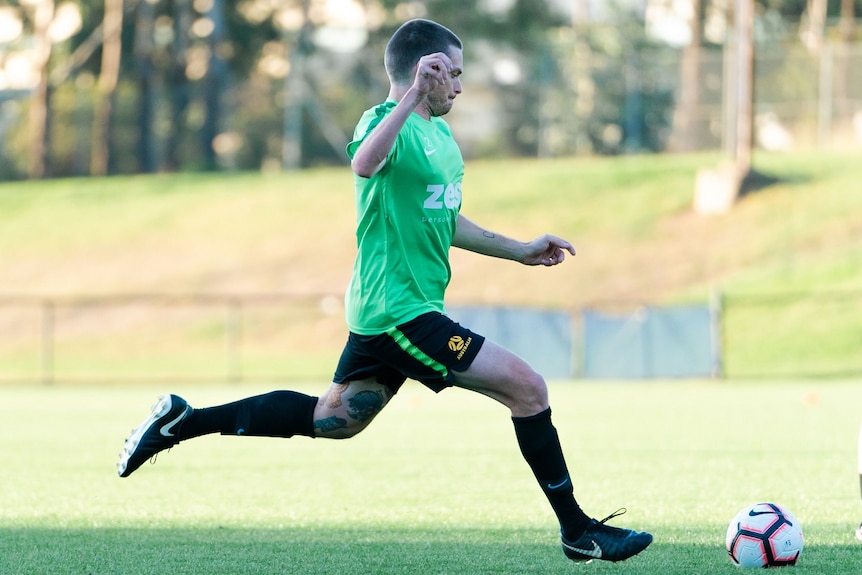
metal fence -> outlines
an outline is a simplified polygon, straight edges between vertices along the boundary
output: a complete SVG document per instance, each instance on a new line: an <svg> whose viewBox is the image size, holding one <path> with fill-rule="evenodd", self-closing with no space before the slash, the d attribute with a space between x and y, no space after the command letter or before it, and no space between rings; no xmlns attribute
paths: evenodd
<svg viewBox="0 0 862 575"><path fill-rule="evenodd" d="M581 377L593 379L669 379L718 377L722 376L720 324L720 309L703 303L671 306L643 306L628 313L609 313L585 309L581 315L583 348Z"/></svg>
<svg viewBox="0 0 862 575"><path fill-rule="evenodd" d="M11 296L0 297L0 382L83 383L187 381L214 382L329 380L346 336L341 297L331 294L309 295L273 294L138 294L83 297ZM593 310L534 310L461 306L452 310L469 326L516 350L552 378L610 378L631 379L665 377L787 378L859 376L862 369L862 290L725 295L698 306L667 307L616 306L611 324L605 322L611 315ZM586 315L604 326L599 332L587 329ZM552 334L554 345L536 334Z"/></svg>
<svg viewBox="0 0 862 575"><path fill-rule="evenodd" d="M499 53L480 44L469 55L463 93L448 118L467 158L515 155L550 157L577 154L612 154L723 149L730 138L728 117L734 73L727 53L719 46L702 46L692 57L677 47L656 45L623 47L601 51L584 44L572 33L556 35L544 54L528 59L518 54ZM309 108L301 128L288 129L295 107L285 95L282 79L265 77L233 81L225 89L220 120L224 127L217 153L218 166L226 170L277 169L285 164L306 166L345 161L344 147L362 110L386 96L386 80L381 70L367 71L367 59L353 54L310 55L305 71L308 88L301 104ZM805 46L791 32L756 45L754 71L754 134L757 146L768 149L862 149L862 63L862 44L826 43L816 51ZM67 84L56 89L53 128L52 162L55 175L85 175L92 127L90 119L96 86ZM26 158L25 94L0 94L0 179L21 175ZM138 150L135 81L129 78L119 96L112 163L115 173L131 173L141 169ZM195 146L188 146L172 156L164 141L153 141L153 156L183 167L200 165ZM501 61L520 69L518 84L507 84L497 71ZM157 95L156 109L170 110L170 94L163 90ZM352 90L351 75L368 76L372 85ZM284 157L295 152L303 157L286 163Z"/></svg>
<svg viewBox="0 0 862 575"><path fill-rule="evenodd" d="M563 82L544 87L542 114L537 129L540 155L563 155L582 152L612 153L711 150L727 149L732 139L732 122L727 121L733 102L733 69L729 64L730 55L720 47L703 47L691 56L675 49L643 49L612 58L605 55L591 55L589 61L592 94ZM862 44L826 43L819 51L811 51L798 42L786 41L758 45L754 61L753 105L755 146L768 150L821 149L862 149L862 76L855 71L862 69ZM558 48L557 65L562 72L567 70L566 59L576 52L574 46L562 45ZM694 80L686 81L686 72L694 75ZM579 109L587 110L581 118L576 115Z"/></svg>
<svg viewBox="0 0 862 575"><path fill-rule="evenodd" d="M341 298L332 295L300 296L285 294L134 294L128 295L53 297L43 296L7 296L0 298L0 381L39 381L46 384L68 382L123 382L171 380L208 381L281 380L329 376L344 337Z"/></svg>

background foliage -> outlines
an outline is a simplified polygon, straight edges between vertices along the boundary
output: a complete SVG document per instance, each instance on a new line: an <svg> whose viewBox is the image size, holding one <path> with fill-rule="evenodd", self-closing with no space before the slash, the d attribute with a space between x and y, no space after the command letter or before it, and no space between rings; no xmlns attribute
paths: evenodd
<svg viewBox="0 0 862 575"><path fill-rule="evenodd" d="M101 154L95 143L103 122L97 111L109 107L105 172L111 174L183 170L279 169L345 163L343 148L361 111L385 97L388 83L382 69L382 49L394 29L409 17L426 16L448 24L466 41L465 92L452 118L467 157L510 156L553 156L716 149L722 146L722 49L727 46L728 31L698 36L689 46L670 43L647 30L646 13L666 3L569 3L533 0L491 1L425 0L421 2L302 0L274 3L256 0L130 0L122 4L120 67L115 91L105 91L105 19L108 2L80 1L80 26L69 38L54 42L44 71L51 87L46 94L0 81L0 179L93 174ZM796 134L796 146L816 142L818 115L817 71L827 56L801 41L807 32L808 11L819 2L765 0L758 3L756 32L763 73L758 75L760 108ZM862 81L836 62L836 93L828 127L834 144L862 105ZM843 32L862 2L827 3L821 31L829 41L854 42L856 32ZM0 66L25 53L37 34L32 3L13 8L24 28L17 38L0 41ZM691 2L698 31L731 24L730 4L724 0ZM41 105L48 109L43 153L35 148L32 114ZM694 71L682 65L685 50L695 50L700 64ZM697 99L688 101L686 82L699 86ZM680 122L680 110L689 105L691 122ZM588 6L583 16L573 14L573 6Z"/></svg>

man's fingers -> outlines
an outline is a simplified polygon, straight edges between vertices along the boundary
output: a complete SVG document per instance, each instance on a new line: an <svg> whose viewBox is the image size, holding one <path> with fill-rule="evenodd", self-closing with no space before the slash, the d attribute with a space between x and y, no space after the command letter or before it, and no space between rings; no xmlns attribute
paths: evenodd
<svg viewBox="0 0 862 575"><path fill-rule="evenodd" d="M443 53L437 53L421 57L419 62L420 72L423 78L434 78L440 82L444 82L450 72L451 66L451 60Z"/></svg>
<svg viewBox="0 0 862 575"><path fill-rule="evenodd" d="M568 251L572 255L576 255L576 251L573 245L566 241L560 238L554 238L552 241L555 248L562 250Z"/></svg>

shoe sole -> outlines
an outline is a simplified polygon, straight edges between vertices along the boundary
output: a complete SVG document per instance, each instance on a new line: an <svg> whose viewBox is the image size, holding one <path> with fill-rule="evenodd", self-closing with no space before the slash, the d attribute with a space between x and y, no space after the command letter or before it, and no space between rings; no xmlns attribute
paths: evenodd
<svg viewBox="0 0 862 575"><path fill-rule="evenodd" d="M132 432L125 442L123 451L120 455L120 459L117 465L118 475L123 478L128 465L129 460L134 454L143 436L157 420L163 417L169 412L172 407L172 401L170 396L167 395L159 397L154 405L148 418L136 428Z"/></svg>

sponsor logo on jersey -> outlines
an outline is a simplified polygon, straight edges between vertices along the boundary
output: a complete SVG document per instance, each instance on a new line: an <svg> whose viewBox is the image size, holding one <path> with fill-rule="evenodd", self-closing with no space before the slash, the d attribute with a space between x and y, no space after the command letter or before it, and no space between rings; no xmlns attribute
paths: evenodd
<svg viewBox="0 0 862 575"><path fill-rule="evenodd" d="M427 186L426 191L428 195L423 204L424 208L430 210L457 209L461 204L462 197L461 182L446 184L431 184Z"/></svg>

